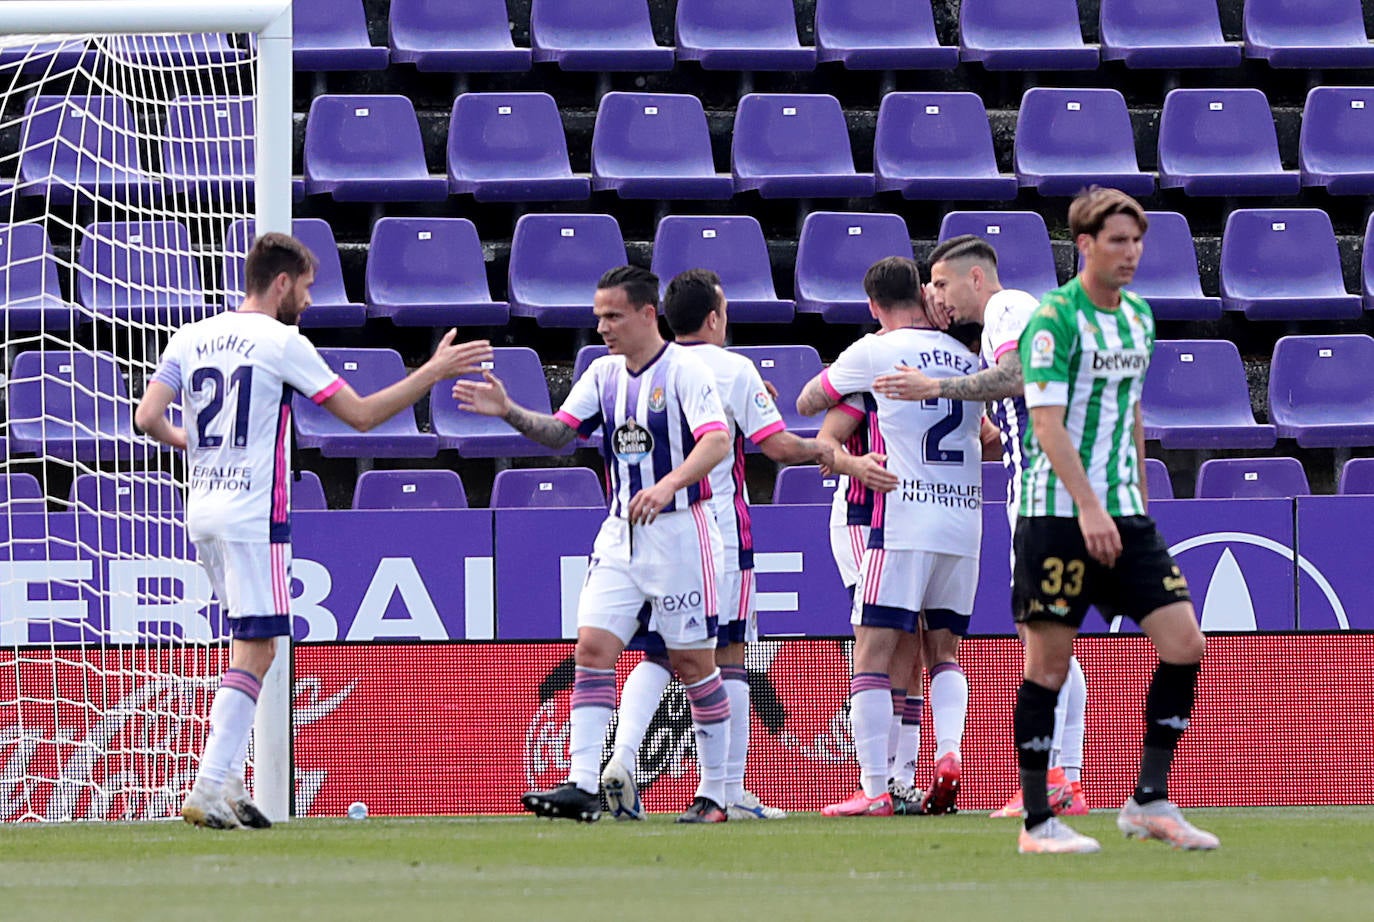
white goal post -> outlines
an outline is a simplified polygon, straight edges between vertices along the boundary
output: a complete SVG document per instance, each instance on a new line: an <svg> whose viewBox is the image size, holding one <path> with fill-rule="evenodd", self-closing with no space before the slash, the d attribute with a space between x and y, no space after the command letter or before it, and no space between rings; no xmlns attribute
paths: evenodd
<svg viewBox="0 0 1374 922"><path fill-rule="evenodd" d="M14 50L37 42L70 39L88 42L93 59L112 60L109 49L126 36L193 36L224 33L247 38L234 48L245 53L243 70L252 74L248 93L236 87L243 97L253 96L254 127L251 142L254 158L251 197L223 192L208 196L218 228L237 218L260 234L271 231L290 232L292 213L292 13L290 0L40 0L6 0L0 3L0 50ZM98 688L78 703L86 710L86 740L81 746L71 742L71 721L60 716L61 708L71 703L55 691L47 719L53 740L36 740L31 729L22 729L14 739L0 740L9 749L0 749L0 805L19 803L23 796L16 792L42 784L52 790L46 814L31 809L14 818L41 819L99 818L97 810L75 813L62 806L83 798L108 805L127 795L115 790L74 791L89 779L82 779L80 763L97 759L100 742L88 740L101 734L90 727L97 723L111 735L127 720L127 709L139 707L140 696L164 694L169 681L157 675L156 662L175 661L176 652L166 652L182 640L182 634L168 634L147 659L155 666L133 677L140 681ZM4 622L17 607L58 625L71 597L88 590L67 582L71 572L58 573L66 559L59 550L46 554L33 540L24 559L30 568L47 564L54 572L46 589L35 589L37 577L30 583L16 582L12 576L22 555L15 538L17 517L5 503L9 493L0 497L0 524L5 526L3 541L9 544L0 562L0 656L12 651L13 658L0 663L0 708L13 696L16 711L35 700L26 697L22 667L33 666L37 658L26 663L26 645L37 645L27 639L28 622ZM0 156L0 193L10 205L3 210L4 233L24 222L47 229L58 223L71 232L73 242L90 236L96 221L175 223L172 219L181 218L194 229L198 218L191 205L189 214L172 213L163 201L163 177L156 177L157 191L133 202L115 197L103 201L94 193L94 206L77 191L75 204L48 193L40 198L43 213L35 216L32 189L23 187L16 165L21 154ZM0 375L10 414L15 405L14 374L10 365L20 343L45 349L67 347L73 353L103 347L121 359L139 363L144 372L157 357L149 354L153 341L165 344L166 336L176 324L163 320L142 326L140 320L121 320L100 313L88 303L71 306L74 318L67 329L56 325L25 328L22 334L12 332L7 313L1 321L7 354ZM259 805L274 822L288 819L292 810L293 779L290 707L291 671L290 638L280 638L276 662L264 682L257 711L254 738L254 794ZM52 510L66 509L65 484L83 472L100 477L121 474L140 475L144 468L120 454L112 472L108 458L82 464L72 441L67 454L46 452L47 443L21 460L43 477L57 464L62 474L54 476L54 488L40 498ZM12 129L2 137L14 137L20 131L28 132L28 126L18 114L49 89L54 80L54 66L27 60L10 68L0 67L0 86L3 127ZM186 85L187 77L175 64L153 63L140 72L137 60L122 73L134 73L122 84L102 83L106 72L94 70L78 83L67 83L72 100L100 93L118 96L121 86L131 88L130 97L168 95L163 88ZM113 669L139 669L120 665L124 660L101 644L119 645L107 640L88 641L79 624L81 666L98 670L105 661L116 663ZM151 790L144 784L138 795L158 808L125 811L130 818L175 816L175 808L164 810L171 791L170 782ZM53 749L62 765L55 777L34 778L27 767L29 758L40 745ZM75 242L71 243L63 267L71 292L89 280L89 267L79 264ZM165 740L172 740L175 768L159 770L160 776L185 777L185 739L179 739L180 729L163 730ZM6 417L6 434L0 441L0 461L8 478L16 453L12 417ZM0 268L5 274L0 287L0 308L10 309L10 288L17 276L16 267L8 263L8 253L0 253ZM231 303L235 292L226 280L214 296L207 289L206 301L222 307ZM119 756L129 763L150 757L137 741ZM158 136L132 133L149 131L142 123L130 129L137 145L159 144ZM59 670L70 664L55 661L49 666L39 662L37 672L50 667L56 684ZM177 465L160 457L146 469L161 467L160 476ZM209 697L201 693L198 702L205 712L198 719L208 719ZM44 401L50 401L46 367L40 386ZM52 627L49 643L55 652L64 641L57 640L58 628ZM113 767L101 770L116 779L110 786L117 787L120 770ZM40 537L56 548L63 540L47 533ZM159 587L175 581L162 573L156 575ZM230 248L222 229L217 247ZM227 263L227 258L218 253L204 259ZM168 723L167 715L157 714L152 722ZM145 591L134 574L135 594ZM93 682L83 678L74 684L79 689ZM117 262L107 272L116 276L120 270ZM213 87L194 89L190 92L213 92ZM95 280L118 284L118 277ZM103 583L97 592L113 592ZM143 662L130 653L128 662ZM66 763L79 763L68 773ZM48 403L42 404L45 424ZM130 691L135 686L154 691ZM63 153L52 153L53 163ZM174 201L173 193L167 192L167 201ZM96 662L95 667L86 667L87 660ZM48 143L55 152L60 143ZM84 325L78 333L78 318ZM78 301L74 292L69 301ZM105 815L118 815L109 809Z"/></svg>

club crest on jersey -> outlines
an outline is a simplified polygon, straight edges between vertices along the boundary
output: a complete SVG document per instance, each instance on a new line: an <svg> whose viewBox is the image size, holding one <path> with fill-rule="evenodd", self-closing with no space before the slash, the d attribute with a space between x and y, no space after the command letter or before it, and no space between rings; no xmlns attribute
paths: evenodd
<svg viewBox="0 0 1374 922"><path fill-rule="evenodd" d="M666 397L663 387L657 386L651 391L648 402L648 407L651 412L660 412L664 410L666 406Z"/></svg>
<svg viewBox="0 0 1374 922"><path fill-rule="evenodd" d="M1054 334L1047 330L1040 330L1034 334L1031 345L1030 367L1037 369L1052 368L1054 360L1055 344Z"/></svg>
<svg viewBox="0 0 1374 922"><path fill-rule="evenodd" d="M612 449L617 458L625 463L633 465L641 463L653 451L654 439L649 430L639 425L634 418L630 417L612 432L611 443Z"/></svg>

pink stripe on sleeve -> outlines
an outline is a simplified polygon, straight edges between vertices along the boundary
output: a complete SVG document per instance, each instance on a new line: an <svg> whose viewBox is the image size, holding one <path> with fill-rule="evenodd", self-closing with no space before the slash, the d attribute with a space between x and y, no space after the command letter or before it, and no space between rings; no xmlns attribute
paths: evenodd
<svg viewBox="0 0 1374 922"><path fill-rule="evenodd" d="M336 376L336 378L328 385L312 396L312 402L319 405L326 401L341 389L344 385L344 379L340 376Z"/></svg>
<svg viewBox="0 0 1374 922"><path fill-rule="evenodd" d="M821 371L820 382L824 392L837 402L841 401L843 396L831 383L828 376L828 369Z"/></svg>
<svg viewBox="0 0 1374 922"><path fill-rule="evenodd" d="M1018 340L1011 340L996 348L994 355L994 363L998 361L1002 356L1008 352L1018 348Z"/></svg>
<svg viewBox="0 0 1374 922"><path fill-rule="evenodd" d="M717 431L726 432L727 428L723 422L716 420L712 420L702 425L693 431L693 437L698 440L704 435L710 432Z"/></svg>
<svg viewBox="0 0 1374 922"><path fill-rule="evenodd" d="M749 437L755 444L759 444L771 436L779 432L785 431L786 425L783 420L777 420L771 424L762 428Z"/></svg>
<svg viewBox="0 0 1374 922"><path fill-rule="evenodd" d="M560 409L553 414L554 418L567 425L571 428L576 429L581 425L581 421L564 410Z"/></svg>
<svg viewBox="0 0 1374 922"><path fill-rule="evenodd" d="M865 415L864 411L847 403L841 403L837 404L836 408L847 415L860 420L864 419Z"/></svg>

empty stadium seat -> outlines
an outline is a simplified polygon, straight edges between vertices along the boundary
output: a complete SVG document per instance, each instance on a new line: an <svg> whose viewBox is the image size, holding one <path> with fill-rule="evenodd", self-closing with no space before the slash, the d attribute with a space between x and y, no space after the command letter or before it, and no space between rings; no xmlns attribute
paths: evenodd
<svg viewBox="0 0 1374 922"><path fill-rule="evenodd" d="M73 480L68 499L78 511L117 515L145 515L161 517L181 516L183 509L182 487L170 472L159 471L142 472L100 473L79 474Z"/></svg>
<svg viewBox="0 0 1374 922"><path fill-rule="evenodd" d="M545 93L468 93L457 96L452 107L447 146L448 189L455 194L471 193L477 201L511 201L515 202L585 200L590 194L589 178L572 174L562 120L554 98Z"/></svg>
<svg viewBox="0 0 1374 922"><path fill-rule="evenodd" d="M872 196L875 188L872 173L856 173L844 113L836 97L819 94L746 94L739 102L732 138L731 163L737 191L756 190L763 198L848 197Z"/></svg>
<svg viewBox="0 0 1374 922"><path fill-rule="evenodd" d="M1004 287L1024 290L1038 298L1059 285L1053 254L1045 221L1038 213L1025 211L1003 212L956 211L947 213L940 224L939 237L941 241L965 234L972 234L986 239L997 251L999 280Z"/></svg>
<svg viewBox="0 0 1374 922"><path fill-rule="evenodd" d="M590 328L596 325L592 304L596 284L605 271L627 263L627 253L617 220L609 215L526 214L517 221L511 247L508 292L512 315L534 318L540 326Z"/></svg>
<svg viewBox="0 0 1374 922"><path fill-rule="evenodd" d="M466 509L468 505L465 489L459 475L452 470L440 469L436 470L371 470L363 472L357 479L352 506L354 510Z"/></svg>
<svg viewBox="0 0 1374 922"><path fill-rule="evenodd" d="M673 48L657 46L654 39L647 0L602 0L590 4L581 0L531 0L530 31L534 62L554 62L564 71L666 71L674 68Z"/></svg>
<svg viewBox="0 0 1374 922"><path fill-rule="evenodd" d="M96 53L84 37L49 41L42 41L29 44L16 44L0 47L0 67L11 73L17 65L20 73L27 75L55 75L69 70L93 59Z"/></svg>
<svg viewBox="0 0 1374 922"><path fill-rule="evenodd" d="M144 170L139 144L139 132L128 103L123 97L98 95L78 96L34 95L25 101L18 169L18 190L22 195L43 196L53 205L70 205L79 198L89 204L93 198L148 202L162 191L158 178Z"/></svg>
<svg viewBox="0 0 1374 922"><path fill-rule="evenodd" d="M363 326L367 317L365 305L349 301L344 285L339 254L331 225L321 218L294 218L292 222L292 235L309 248L319 264L310 290L312 305L297 320L301 328L341 328ZM244 296L244 263L252 241L251 221L242 219L231 224L226 236L223 276L225 290L229 297L228 308L235 308Z"/></svg>
<svg viewBox="0 0 1374 922"><path fill-rule="evenodd" d="M1150 223L1144 246L1130 290L1147 300L1156 320L1218 320L1222 314L1221 298L1205 296L1202 291L1193 236L1186 217L1176 212L1160 212L1150 211L1145 213Z"/></svg>
<svg viewBox="0 0 1374 922"><path fill-rule="evenodd" d="M810 71L816 66L816 51L814 47L800 45L792 0L752 0L746 4L733 0L677 0L675 23L678 60L696 61L706 70L772 71Z"/></svg>
<svg viewBox="0 0 1374 922"><path fill-rule="evenodd" d="M215 309L206 299L197 256L192 247L189 230L181 221L147 221L143 222L102 222L83 227L77 258L77 296L82 305L99 314L142 323L161 323L176 326L204 317Z"/></svg>
<svg viewBox="0 0 1374 922"><path fill-rule="evenodd" d="M1299 163L1302 185L1323 187L1332 195L1374 195L1374 88L1322 86L1313 88L1307 96L1302 119L1299 146Z"/></svg>
<svg viewBox="0 0 1374 922"><path fill-rule="evenodd" d="M1374 47L1367 38L1361 0L1302 0L1301 4L1287 0L1245 0L1242 25L1246 57L1266 60L1272 68L1366 68L1374 66Z"/></svg>
<svg viewBox="0 0 1374 922"><path fill-rule="evenodd" d="M1222 68L1239 66L1242 58L1241 45L1224 40L1217 3L1213 0L1101 0L1099 18L1102 60L1107 61L1121 60L1129 68Z"/></svg>
<svg viewBox="0 0 1374 922"><path fill-rule="evenodd" d="M22 472L0 473L0 516L29 513L46 513L46 501L41 485L35 475Z"/></svg>
<svg viewBox="0 0 1374 922"><path fill-rule="evenodd" d="M409 407L368 431L358 432L305 395L297 393L293 399L293 413L298 447L319 450L324 457L367 458L434 457L438 448L438 439L433 433L421 433L417 427L414 409ZM331 368L340 375L363 397L405 378L406 369L399 354L390 348L320 348L320 353Z"/></svg>
<svg viewBox="0 0 1374 922"><path fill-rule="evenodd" d="M323 486L319 477L314 471L302 470L294 473L291 486L291 511L318 511L327 510L328 506Z"/></svg>
<svg viewBox="0 0 1374 922"><path fill-rule="evenodd" d="M1157 341L1144 382L1141 404L1146 439L1158 439L1164 449L1271 448L1277 442L1274 426L1257 424L1253 415L1245 372L1238 349L1230 340L1198 340Z"/></svg>
<svg viewBox="0 0 1374 922"><path fill-rule="evenodd" d="M1010 480L1011 476L1003 460L983 461L981 468L982 495L985 502L1008 502L1010 497Z"/></svg>
<svg viewBox="0 0 1374 922"><path fill-rule="evenodd" d="M700 99L690 95L610 92L601 99L595 123L591 153L592 189L615 191L620 198L651 199L728 199L734 194L734 176L716 171L712 154L710 132Z"/></svg>
<svg viewBox="0 0 1374 922"><path fill-rule="evenodd" d="M1237 209L1228 216L1223 235L1219 273L1221 298L1226 311L1242 311L1249 319L1294 320L1355 318L1362 314L1361 298L1345 291L1338 247L1329 215L1321 209Z"/></svg>
<svg viewBox="0 0 1374 922"><path fill-rule="evenodd" d="M883 96L878 114L874 146L876 191L898 191L906 199L971 200L1015 200L1018 188L1017 177L999 173L988 116L981 98L970 92L892 93Z"/></svg>
<svg viewBox="0 0 1374 922"><path fill-rule="evenodd" d="M371 46L364 4L359 0L294 0L292 5L293 65L296 71L334 71L381 70L387 68L389 57L388 48Z"/></svg>
<svg viewBox="0 0 1374 922"><path fill-rule="evenodd" d="M1366 224L1362 250L1361 269L1362 302L1365 310L1374 310L1374 214L1372 214Z"/></svg>
<svg viewBox="0 0 1374 922"><path fill-rule="evenodd" d="M1297 171L1284 170L1280 160L1276 130L1267 98L1259 89L1173 89L1166 96L1160 120L1158 158L1161 188L1181 188L1186 194L1202 196L1289 195L1298 193L1301 181Z"/></svg>
<svg viewBox="0 0 1374 922"><path fill-rule="evenodd" d="M1098 48L1083 43L1076 0L962 0L959 9L961 60L979 62L988 70L1092 70L1098 67Z"/></svg>
<svg viewBox="0 0 1374 922"><path fill-rule="evenodd" d="M545 457L571 454L576 446L572 444L553 450L529 439L501 419L463 411L451 394L456 379L450 378L436 383L430 391L430 414L432 431L439 437L439 448L456 450L462 457ZM493 350L493 359L483 365L501 380L510 398L519 405L534 412L547 414L552 412L547 381L537 353L528 347L498 347Z"/></svg>
<svg viewBox="0 0 1374 922"><path fill-rule="evenodd" d="M493 483L490 506L494 508L578 508L585 507L604 508L606 504L605 490L596 473L585 467L509 469L498 472Z"/></svg>
<svg viewBox="0 0 1374 922"><path fill-rule="evenodd" d="M11 332L65 329L74 315L73 307L62 298L57 262L42 223L23 223L10 225L0 225L0 297L4 298L0 320ZM89 322L89 315L78 312L74 317L79 322Z"/></svg>
<svg viewBox="0 0 1374 922"><path fill-rule="evenodd" d="M473 223L465 218L384 218L378 220L373 226L365 276L365 298L369 317L388 317L398 326L448 327L452 326L505 325L509 319L509 305L492 301L485 270L482 246Z"/></svg>
<svg viewBox="0 0 1374 922"><path fill-rule="evenodd" d="M608 348L603 344L589 344L579 348L575 355L572 376L572 381L576 382L596 358L609 354ZM598 429L577 442L578 447L584 447L593 448L600 451L602 443L602 433Z"/></svg>
<svg viewBox="0 0 1374 922"><path fill-rule="evenodd" d="M1174 499L1174 494L1172 482L1167 466L1162 460L1154 458L1145 458L1144 465L1147 491L1150 499Z"/></svg>
<svg viewBox="0 0 1374 922"><path fill-rule="evenodd" d="M180 195L193 194L223 202L252 201L255 189L255 119L253 98L240 96L180 96L168 108L165 133L162 144L162 179L165 191Z"/></svg>
<svg viewBox="0 0 1374 922"><path fill-rule="evenodd" d="M1343 464L1339 478L1338 493L1342 495L1369 494L1374 494L1374 458L1351 458Z"/></svg>
<svg viewBox="0 0 1374 922"><path fill-rule="evenodd" d="M1331 447L1362 447L1374 444L1374 339L1365 334L1314 336L1284 336L1276 343L1271 362L1268 394L1270 416L1281 438L1294 438L1302 448Z"/></svg>
<svg viewBox="0 0 1374 922"><path fill-rule="evenodd" d="M796 310L803 313L817 313L830 323L867 324L874 323L862 285L863 275L875 261L888 256L913 257L913 248L905 221L899 215L879 213L812 212L806 218L799 236L795 272Z"/></svg>
<svg viewBox="0 0 1374 922"><path fill-rule="evenodd" d="M795 302L778 299L775 291L766 240L758 220L748 215L698 217L670 215L660 220L655 237L651 269L659 278L664 290L675 275L690 268L708 267L718 274L728 302L728 319L732 322L790 322L795 316Z"/></svg>
<svg viewBox="0 0 1374 922"><path fill-rule="evenodd" d="M1031 187L1046 196L1072 196L1091 184L1116 188L1138 197L1154 193L1154 176L1140 172L1134 146L1134 133L1124 97L1115 89L1058 89L1035 87L1025 92L1018 113L1014 147L1015 170L1021 185Z"/></svg>
<svg viewBox="0 0 1374 922"><path fill-rule="evenodd" d="M137 434L132 419L133 404L122 374L112 355L105 352L76 352L49 349L18 353L7 382L8 449L11 454L37 455L55 459L89 461L139 458L161 447Z"/></svg>
<svg viewBox="0 0 1374 922"><path fill-rule="evenodd" d="M517 72L529 71L531 64L531 50L514 46L505 0L391 0L389 14L389 40L391 62L415 64L416 70L454 73Z"/></svg>
<svg viewBox="0 0 1374 922"><path fill-rule="evenodd" d="M1199 469L1195 492L1196 498L1284 498L1309 495L1310 489L1304 469L1297 459L1282 457L1213 459L1204 462Z"/></svg>
<svg viewBox="0 0 1374 922"><path fill-rule="evenodd" d="M894 0L884 3L874 3L869 0L817 0L815 7L815 37L818 62L838 61L850 70L908 70L919 69L952 70L959 62L959 48L940 45L936 34L931 0Z"/></svg>
<svg viewBox="0 0 1374 922"><path fill-rule="evenodd" d="M166 70L225 65L240 61L246 57L246 52L232 43L228 34L219 32L206 33L154 34L126 34L103 36L99 44L100 52L104 59L96 67L136 67Z"/></svg>
<svg viewBox="0 0 1374 922"><path fill-rule="evenodd" d="M823 416L805 417L796 412L796 400L805 384L822 371L819 354L813 347L802 345L779 345L775 346L730 346L730 351L748 358L754 363L764 381L773 385L777 392L776 404L788 429L802 436L813 436L819 431ZM746 450L758 450L751 442L746 442Z"/></svg>
<svg viewBox="0 0 1374 922"><path fill-rule="evenodd" d="M818 465L795 465L786 467L778 471L773 492L773 503L780 505L828 505L832 502L834 493L840 478L835 475L823 475Z"/></svg>
<svg viewBox="0 0 1374 922"><path fill-rule="evenodd" d="M306 123L303 159L306 194L326 193L339 202L440 201L448 196L447 179L429 176L418 121L410 99L399 95L323 95L313 98Z"/></svg>

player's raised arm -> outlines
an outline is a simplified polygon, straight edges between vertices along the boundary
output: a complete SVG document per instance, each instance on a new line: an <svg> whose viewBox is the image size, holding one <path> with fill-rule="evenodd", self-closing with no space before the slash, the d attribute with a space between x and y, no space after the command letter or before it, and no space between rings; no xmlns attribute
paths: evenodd
<svg viewBox="0 0 1374 922"><path fill-rule="evenodd" d="M840 396L829 392L826 388L824 382L824 371L811 379L803 388L797 397L796 406L798 413L807 416L812 416L829 409L839 402Z"/></svg>
<svg viewBox="0 0 1374 922"><path fill-rule="evenodd" d="M918 367L900 366L874 380L874 392L890 399L917 401L938 398L978 401L988 401L1019 396L1024 392L1024 379L1020 359L1014 349L1003 354L995 366L969 375L937 379L926 376Z"/></svg>
<svg viewBox="0 0 1374 922"><path fill-rule="evenodd" d="M465 379L455 382L452 393L461 410L477 414L501 418L513 428L533 441L550 448L560 448L570 443L577 436L577 429L558 415L539 413L523 408L510 399L500 379L489 371L483 371L483 381Z"/></svg>

